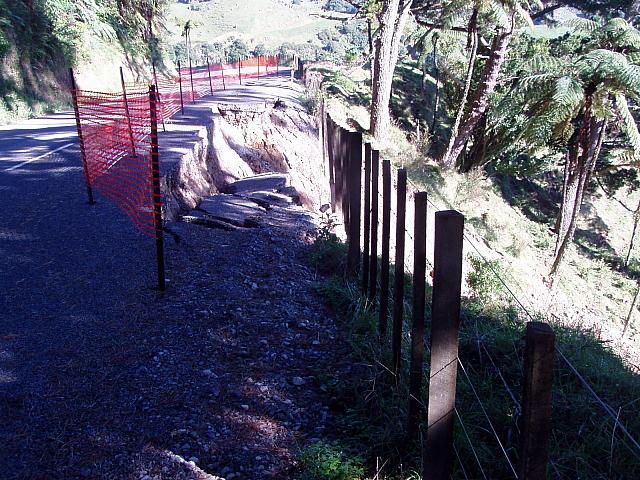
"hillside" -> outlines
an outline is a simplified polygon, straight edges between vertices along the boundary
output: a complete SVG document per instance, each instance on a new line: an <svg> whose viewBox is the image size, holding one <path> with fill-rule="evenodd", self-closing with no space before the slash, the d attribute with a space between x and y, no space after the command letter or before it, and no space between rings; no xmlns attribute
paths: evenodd
<svg viewBox="0 0 640 480"><path fill-rule="evenodd" d="M192 42L220 42L232 37L240 38L252 45L263 43L269 48L275 48L285 42L298 43L317 42L317 34L321 31L336 25L336 20L329 19L321 7L324 2L307 0L297 3L290 0L254 0L247 2L236 0L212 0L208 1L189 3L176 2L171 5L167 17L167 27L170 33L170 43L180 43L182 30L187 21L192 23ZM340 18L339 14L333 13L333 18Z"/></svg>

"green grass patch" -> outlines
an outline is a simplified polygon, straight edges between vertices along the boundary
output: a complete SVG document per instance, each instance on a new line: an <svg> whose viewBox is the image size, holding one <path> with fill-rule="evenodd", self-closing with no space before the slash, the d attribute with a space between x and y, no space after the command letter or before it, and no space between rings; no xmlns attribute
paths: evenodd
<svg viewBox="0 0 640 480"><path fill-rule="evenodd" d="M466 372L459 368L457 390L457 409L462 421L456 418L454 443L459 454L454 466L454 478L469 478L483 478L479 464L490 478L511 478L510 468L492 431L495 430L513 464L517 465L521 419L522 371L526 315L511 299L493 272L507 273L499 262L485 263L482 259L472 258L468 281L475 295L463 299L459 348L459 355ZM339 429L322 441L339 443L341 451L358 452L365 473L359 478L416 479L421 461L421 445L419 441L407 442L405 436L408 395L407 390L411 293L410 279L406 278L403 352L400 376L395 379L390 372L390 335L380 339L376 331L379 306L362 296L358 282L345 279L341 269L316 290L340 319L353 348L353 361L363 368L355 379L348 382L327 372L319 375L320 383L338 420ZM553 423L550 451L549 478L617 479L631 480L640 476L640 455L615 426L612 420L561 359L557 357L554 368ZM553 325L559 348L599 394L619 415L620 422L631 432L640 432L640 419L635 413L640 402L640 376L629 369L607 344L599 341L593 333ZM425 354L423 400L428 396L430 309L427 305L425 320ZM335 239L325 239L311 247L311 251L344 251L344 246ZM336 242L335 246L328 249L327 242ZM426 425L421 425L421 435L425 434Z"/></svg>

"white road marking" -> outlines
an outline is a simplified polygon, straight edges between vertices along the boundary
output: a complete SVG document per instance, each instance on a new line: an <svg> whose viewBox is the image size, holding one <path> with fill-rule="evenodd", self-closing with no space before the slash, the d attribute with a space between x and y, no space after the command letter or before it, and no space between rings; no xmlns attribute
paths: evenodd
<svg viewBox="0 0 640 480"><path fill-rule="evenodd" d="M5 171L12 171L16 169L20 168L28 164L43 158L49 155L74 145L74 143L69 143L53 150L45 153L39 156L20 163L9 168L5 169Z"/></svg>

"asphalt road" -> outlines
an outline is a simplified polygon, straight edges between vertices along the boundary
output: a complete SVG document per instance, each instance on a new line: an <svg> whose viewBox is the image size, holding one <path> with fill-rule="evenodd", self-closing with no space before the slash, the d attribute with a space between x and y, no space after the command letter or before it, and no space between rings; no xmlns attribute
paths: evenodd
<svg viewBox="0 0 640 480"><path fill-rule="evenodd" d="M76 133L75 120L72 112L63 112L0 128L0 313L0 451L0 478L33 478L39 462L51 460L56 451L46 433L55 423L61 432L66 430L47 399L68 398L70 402L87 392L68 392L61 377L71 364L86 365L86 350L105 348L104 341L113 343L114 348L134 325L123 323L129 312L141 309L153 310L154 302L171 293L171 282L168 292L163 294L156 290L155 241L137 231L124 214L98 193L95 205L88 205ZM261 80L199 101L233 101L246 96L257 100L280 94L270 88L269 80ZM167 240L168 256L175 255L171 240Z"/></svg>

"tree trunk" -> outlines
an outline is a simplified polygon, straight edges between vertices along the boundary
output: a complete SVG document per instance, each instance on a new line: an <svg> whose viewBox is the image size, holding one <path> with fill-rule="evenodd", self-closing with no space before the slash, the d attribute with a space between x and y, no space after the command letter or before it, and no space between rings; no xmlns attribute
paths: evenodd
<svg viewBox="0 0 640 480"><path fill-rule="evenodd" d="M592 103L595 86L590 84L585 91L585 99L584 114L580 126L580 154L569 155L565 169L565 175L562 202L557 223L557 238L554 259L549 275L551 286L554 281L567 250L573 239L581 206L583 201L585 188L595 166L602 144L606 127L606 120L598 121L592 117Z"/></svg>
<svg viewBox="0 0 640 480"><path fill-rule="evenodd" d="M473 145L467 156L464 156L462 161L460 162L459 169L461 173L466 173L477 167L479 167L485 164L487 145L486 128L487 130L487 116L485 113L478 124L478 127L473 137Z"/></svg>
<svg viewBox="0 0 640 480"><path fill-rule="evenodd" d="M374 66L372 88L371 122L370 129L371 134L379 143L385 143L390 126L390 117L389 108L394 70L397 63L401 37L409 15L411 5L414 0L385 0L379 18L380 25L375 44Z"/></svg>
<svg viewBox="0 0 640 480"><path fill-rule="evenodd" d="M640 282L638 282L636 292L632 301L630 309L626 318L621 336L621 338L623 338L630 323L630 321L632 317L637 304L638 299L640 295Z"/></svg>
<svg viewBox="0 0 640 480"><path fill-rule="evenodd" d="M508 46L513 34L512 30L507 31L500 31L494 36L490 55L479 83L479 87L471 103L471 108L469 114L465 119L463 123L462 128L451 137L448 149L442 161L445 166L452 169L456 164L458 158L462 151L465 144L471 136L479 121L487 110L489 103L489 98L495 89L497 84L498 76L505 58Z"/></svg>
<svg viewBox="0 0 640 480"><path fill-rule="evenodd" d="M474 9L469 21L468 32L468 43L467 47L470 48L470 54L465 80L463 92L458 111L450 133L449 141L443 157L443 163L449 167L447 160L450 156L467 106L468 98L473 76L478 46L477 18L478 10ZM450 165L453 166L455 162Z"/></svg>
<svg viewBox="0 0 640 480"><path fill-rule="evenodd" d="M436 122L437 118L437 114L439 103L439 70L437 62L437 45L438 39L436 38L433 43L433 56L434 66L435 84L435 88L433 108L433 114L430 132L432 136L435 132ZM423 83L424 86L424 80Z"/></svg>

